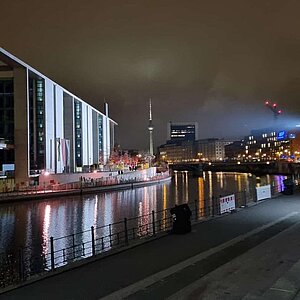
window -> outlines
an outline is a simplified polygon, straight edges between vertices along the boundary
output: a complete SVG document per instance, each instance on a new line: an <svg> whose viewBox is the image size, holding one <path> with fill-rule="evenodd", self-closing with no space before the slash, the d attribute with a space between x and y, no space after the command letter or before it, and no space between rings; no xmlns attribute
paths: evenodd
<svg viewBox="0 0 300 300"><path fill-rule="evenodd" d="M6 80L5 83L5 93L10 94L14 93L13 92L13 81L11 80Z"/></svg>

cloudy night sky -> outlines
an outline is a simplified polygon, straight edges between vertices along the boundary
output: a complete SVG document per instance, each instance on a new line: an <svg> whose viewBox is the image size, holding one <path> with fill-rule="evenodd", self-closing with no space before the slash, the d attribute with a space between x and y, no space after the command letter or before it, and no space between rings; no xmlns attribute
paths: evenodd
<svg viewBox="0 0 300 300"><path fill-rule="evenodd" d="M241 137L253 129L272 125L273 115L264 105L265 99L272 99L284 112L280 122L300 122L300 1L296 0L262 0L194 1L160 0L110 1L94 0L50 1L2 1L0 8L0 46L27 63L103 112L104 97L110 104L110 115L119 125L116 131L116 141L124 148L146 149L148 145L148 100L152 97L155 147L166 141L168 121L197 121L199 125L199 138L214 137Z"/></svg>

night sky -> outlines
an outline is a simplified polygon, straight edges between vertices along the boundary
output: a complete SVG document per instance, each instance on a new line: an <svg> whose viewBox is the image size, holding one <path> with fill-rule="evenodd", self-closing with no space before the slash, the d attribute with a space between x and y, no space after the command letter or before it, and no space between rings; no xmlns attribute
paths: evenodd
<svg viewBox="0 0 300 300"><path fill-rule="evenodd" d="M17 0L1 2L0 7L0 46L7 50L103 112L104 97L110 104L110 115L119 125L116 132L116 141L124 148L144 149L148 147L148 101L152 97L155 148L166 141L168 121L197 121L199 125L199 137L240 137L249 133L251 129L272 125L273 115L264 106L265 98L277 103L284 112L281 122L297 122L297 115L300 122L300 1L278 0L177 1L151 0L121 1L84 1L80 0L64 1L53 0L49 1Z"/></svg>

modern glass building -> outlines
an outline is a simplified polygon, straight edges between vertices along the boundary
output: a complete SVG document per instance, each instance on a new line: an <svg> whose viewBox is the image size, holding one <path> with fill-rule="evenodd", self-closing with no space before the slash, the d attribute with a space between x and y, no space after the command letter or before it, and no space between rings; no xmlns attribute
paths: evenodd
<svg viewBox="0 0 300 300"><path fill-rule="evenodd" d="M187 122L189 123L183 122L179 122L173 123L175 122L169 122L168 125L168 140L176 142L181 141L194 141L198 139L198 123L196 122Z"/></svg>
<svg viewBox="0 0 300 300"><path fill-rule="evenodd" d="M105 113L102 113L90 105L0 47L0 162L1 172L9 166L14 169L15 182L28 182L31 176L44 172L56 174L86 171L92 165L105 164L109 158L110 153L114 143L114 126L118 124L108 117L108 105L105 103Z"/></svg>

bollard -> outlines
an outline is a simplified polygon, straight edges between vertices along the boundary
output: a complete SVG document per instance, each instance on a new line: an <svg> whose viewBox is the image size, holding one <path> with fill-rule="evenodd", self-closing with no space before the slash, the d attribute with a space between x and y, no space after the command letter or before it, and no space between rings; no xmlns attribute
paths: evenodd
<svg viewBox="0 0 300 300"><path fill-rule="evenodd" d="M92 245L92 254L94 257L96 252L95 249L95 241L94 230L94 226L91 226L91 231Z"/></svg>
<svg viewBox="0 0 300 300"><path fill-rule="evenodd" d="M213 195L212 197L212 217L214 217L215 213L215 199Z"/></svg>
<svg viewBox="0 0 300 300"><path fill-rule="evenodd" d="M152 211L152 227L153 235L157 234L156 233L155 224L155 213L153 209Z"/></svg>
<svg viewBox="0 0 300 300"><path fill-rule="evenodd" d="M51 263L51 270L54 270L55 268L54 253L54 241L53 237L50 237L50 247Z"/></svg>

